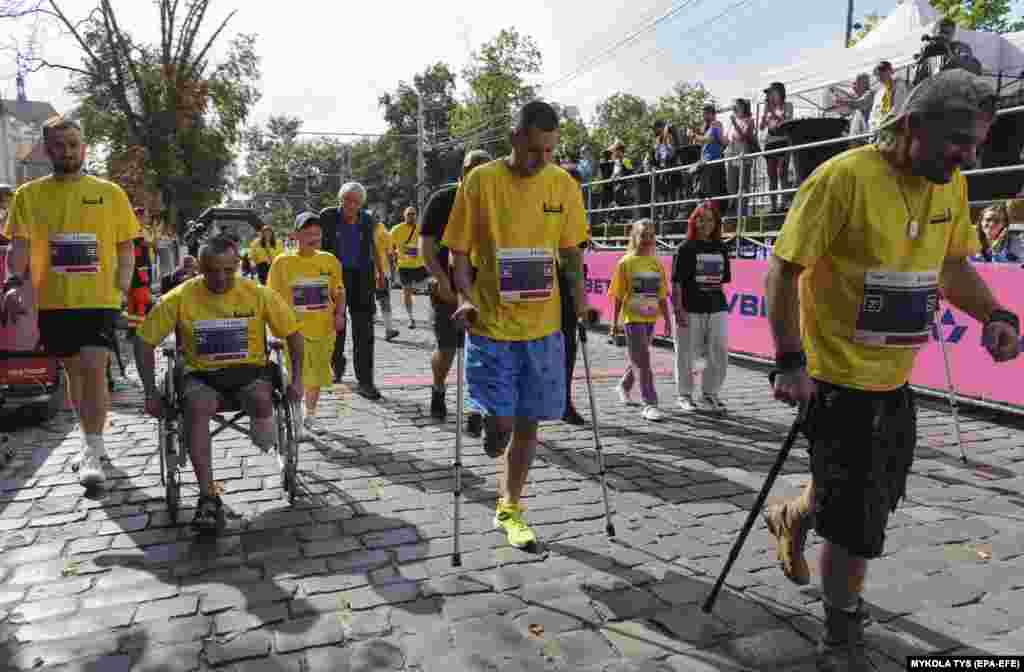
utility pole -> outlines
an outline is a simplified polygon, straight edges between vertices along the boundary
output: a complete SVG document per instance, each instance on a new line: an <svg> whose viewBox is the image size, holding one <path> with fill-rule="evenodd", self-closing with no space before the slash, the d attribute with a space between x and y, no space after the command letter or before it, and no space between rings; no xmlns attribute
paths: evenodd
<svg viewBox="0 0 1024 672"><path fill-rule="evenodd" d="M422 216L424 204L425 160L425 113L422 94L417 90L417 181L416 194L417 212L418 216Z"/></svg>
<svg viewBox="0 0 1024 672"><path fill-rule="evenodd" d="M846 25L846 37L844 45L849 49L852 36L854 4L853 0L848 0L848 5Z"/></svg>

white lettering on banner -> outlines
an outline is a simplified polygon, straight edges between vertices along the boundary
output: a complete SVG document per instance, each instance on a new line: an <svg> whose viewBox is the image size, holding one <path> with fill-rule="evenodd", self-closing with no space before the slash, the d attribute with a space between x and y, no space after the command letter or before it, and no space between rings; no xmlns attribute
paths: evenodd
<svg viewBox="0 0 1024 672"><path fill-rule="evenodd" d="M233 318L229 319L199 320L194 323L194 337L195 349L197 356L216 361L242 360L248 358L249 328L250 318Z"/></svg>
<svg viewBox="0 0 1024 672"><path fill-rule="evenodd" d="M50 239L50 272L65 274L97 274L100 270L97 236L92 233L65 233L61 234L53 234Z"/></svg>
<svg viewBox="0 0 1024 672"><path fill-rule="evenodd" d="M930 337L930 328L938 302L938 271L920 272L870 271L865 274L863 299L854 334L854 341L866 345L903 348L917 348L927 344Z"/></svg>
<svg viewBox="0 0 1024 672"><path fill-rule="evenodd" d="M637 272L632 274L631 281L631 296L629 305L631 312L643 317L657 317L661 286L661 274L656 272Z"/></svg>
<svg viewBox="0 0 1024 672"><path fill-rule="evenodd" d="M703 288L716 288L721 286L724 275L724 266L725 262L722 254L717 253L713 254L696 254L695 278L695 282Z"/></svg>
<svg viewBox="0 0 1024 672"><path fill-rule="evenodd" d="M292 285L293 304L296 311L304 312L321 311L326 310L329 306L329 288L327 279L321 278L307 278L298 280Z"/></svg>
<svg viewBox="0 0 1024 672"><path fill-rule="evenodd" d="M553 250L541 248L505 248L498 251L499 292L501 300L510 303L547 301L553 295L555 271Z"/></svg>

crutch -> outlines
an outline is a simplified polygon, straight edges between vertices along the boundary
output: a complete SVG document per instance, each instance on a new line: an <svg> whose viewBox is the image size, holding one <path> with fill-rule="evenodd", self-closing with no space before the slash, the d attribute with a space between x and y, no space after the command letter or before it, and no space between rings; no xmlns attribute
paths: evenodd
<svg viewBox="0 0 1024 672"><path fill-rule="evenodd" d="M939 341L944 362L945 373L948 401L950 405L954 423L956 441L960 455L961 460L966 466L967 460L961 437L961 431L958 412L957 392L953 381L947 347L945 339L941 329L941 319L934 319L934 326L937 340ZM937 306L936 315L942 310Z"/></svg>
<svg viewBox="0 0 1024 672"><path fill-rule="evenodd" d="M801 406L775 462L770 470L745 523L731 549L728 558L702 607L703 613L711 613L718 595L750 532L757 519L771 489L797 438L802 425L805 419L807 410L806 405ZM774 385L775 371L770 376L770 382Z"/></svg>
<svg viewBox="0 0 1024 672"><path fill-rule="evenodd" d="M455 356L457 364L456 368L457 372L456 397L457 401L456 422L456 431L453 468L454 474L454 483L453 496L454 500L453 545L453 551L451 561L453 568L462 566L460 547L460 524L462 477L462 466L461 459L463 435L464 411L464 354L465 334L464 332L458 343Z"/></svg>
<svg viewBox="0 0 1024 672"><path fill-rule="evenodd" d="M585 325L581 322L578 326L579 339L583 356L585 374L589 400L591 419L591 423L594 439L594 446L597 456L605 514L607 536L612 537L616 536L612 520L606 481L606 465L599 434L596 404L596 400L594 395L587 343L587 333ZM566 382L571 385L571 380Z"/></svg>

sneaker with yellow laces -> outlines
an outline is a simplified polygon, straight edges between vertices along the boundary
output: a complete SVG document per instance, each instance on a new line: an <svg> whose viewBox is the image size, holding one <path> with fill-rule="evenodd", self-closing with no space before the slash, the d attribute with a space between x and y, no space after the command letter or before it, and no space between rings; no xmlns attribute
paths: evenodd
<svg viewBox="0 0 1024 672"><path fill-rule="evenodd" d="M504 500L499 500L494 520L495 529L501 529L506 532L508 543L517 548L524 548L536 543L536 536L523 517L523 507L516 505L505 504Z"/></svg>
<svg viewBox="0 0 1024 672"><path fill-rule="evenodd" d="M813 524L812 514L802 506L802 499L796 499L768 507L764 512L763 517L776 542L778 559L785 576L798 585L807 585L810 581L810 570L804 555L807 535Z"/></svg>

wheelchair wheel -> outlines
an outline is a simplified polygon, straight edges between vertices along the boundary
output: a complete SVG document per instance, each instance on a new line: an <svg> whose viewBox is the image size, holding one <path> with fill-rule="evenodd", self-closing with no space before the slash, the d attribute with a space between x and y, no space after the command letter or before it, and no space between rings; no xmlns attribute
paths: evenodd
<svg viewBox="0 0 1024 672"><path fill-rule="evenodd" d="M282 486L290 504L294 503L296 491L296 482L298 451L295 429L295 416L293 404L285 398L280 405L280 411L277 415L278 445L283 464L282 477Z"/></svg>
<svg viewBox="0 0 1024 672"><path fill-rule="evenodd" d="M165 500L171 523L177 523L180 498L180 486L178 470L179 456L178 451L180 447L178 441L177 432L173 422L161 420L162 430L161 435L163 439L160 447L164 469Z"/></svg>

